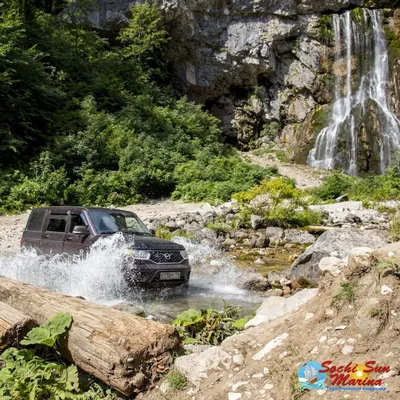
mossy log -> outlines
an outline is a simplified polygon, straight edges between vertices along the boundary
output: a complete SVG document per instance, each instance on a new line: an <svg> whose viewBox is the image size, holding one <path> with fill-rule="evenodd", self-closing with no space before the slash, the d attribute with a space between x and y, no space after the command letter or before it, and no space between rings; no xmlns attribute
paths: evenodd
<svg viewBox="0 0 400 400"><path fill-rule="evenodd" d="M87 372L125 395L131 396L153 385L160 373L164 372L172 361L172 352L180 350L181 342L177 331L172 327L129 314L109 307L92 303L82 299L45 290L35 286L6 278L0 276L0 300L42 324L58 313L71 313L73 320L72 326L65 339L60 342L60 354Z"/></svg>

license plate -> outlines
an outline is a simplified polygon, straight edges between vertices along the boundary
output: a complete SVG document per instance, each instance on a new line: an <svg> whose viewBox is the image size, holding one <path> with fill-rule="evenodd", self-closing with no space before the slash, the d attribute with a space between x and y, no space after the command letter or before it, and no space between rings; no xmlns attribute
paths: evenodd
<svg viewBox="0 0 400 400"><path fill-rule="evenodd" d="M160 275L160 280L171 280L180 279L181 277L181 273L179 272L161 272Z"/></svg>

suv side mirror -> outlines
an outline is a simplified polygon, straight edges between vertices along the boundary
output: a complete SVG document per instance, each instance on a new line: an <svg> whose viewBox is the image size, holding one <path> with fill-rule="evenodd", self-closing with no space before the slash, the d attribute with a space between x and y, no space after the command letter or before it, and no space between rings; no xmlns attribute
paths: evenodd
<svg viewBox="0 0 400 400"><path fill-rule="evenodd" d="M155 236L155 232L156 233L154 229L149 229L149 232L154 236Z"/></svg>
<svg viewBox="0 0 400 400"><path fill-rule="evenodd" d="M72 232L73 234L82 235L86 235L86 236L90 235L90 233L86 226L82 226L78 225L76 226L75 226Z"/></svg>

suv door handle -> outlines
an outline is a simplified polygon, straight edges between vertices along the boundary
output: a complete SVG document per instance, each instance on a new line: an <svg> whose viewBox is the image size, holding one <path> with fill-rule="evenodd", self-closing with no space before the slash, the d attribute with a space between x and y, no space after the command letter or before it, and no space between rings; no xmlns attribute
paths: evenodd
<svg viewBox="0 0 400 400"><path fill-rule="evenodd" d="M44 238L49 238L49 235L48 234L44 234L43 237Z"/></svg>
<svg viewBox="0 0 400 400"><path fill-rule="evenodd" d="M65 237L65 240L68 241L72 241L72 237L70 235L69 237Z"/></svg>

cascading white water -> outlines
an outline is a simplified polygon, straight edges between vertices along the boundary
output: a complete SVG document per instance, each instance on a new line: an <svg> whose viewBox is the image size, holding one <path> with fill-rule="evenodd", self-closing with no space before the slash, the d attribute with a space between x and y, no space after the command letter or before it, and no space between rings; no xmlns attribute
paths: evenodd
<svg viewBox="0 0 400 400"><path fill-rule="evenodd" d="M363 157L361 149L360 137L371 131L374 138L370 140L368 153L376 153L375 158L379 158L377 172L384 173L385 169L391 166L393 156L400 144L400 121L391 110L389 95L389 69L387 44L379 10L364 10L355 18L351 10L341 15L333 15L334 49L335 56L334 65L335 78L334 93L334 101L330 124L318 134L314 147L310 152L308 158L309 165L327 169L336 169L340 168L350 175L357 175L360 171L358 165L359 157ZM376 119L374 126L370 126L372 113ZM363 137L364 142L369 142Z"/></svg>

